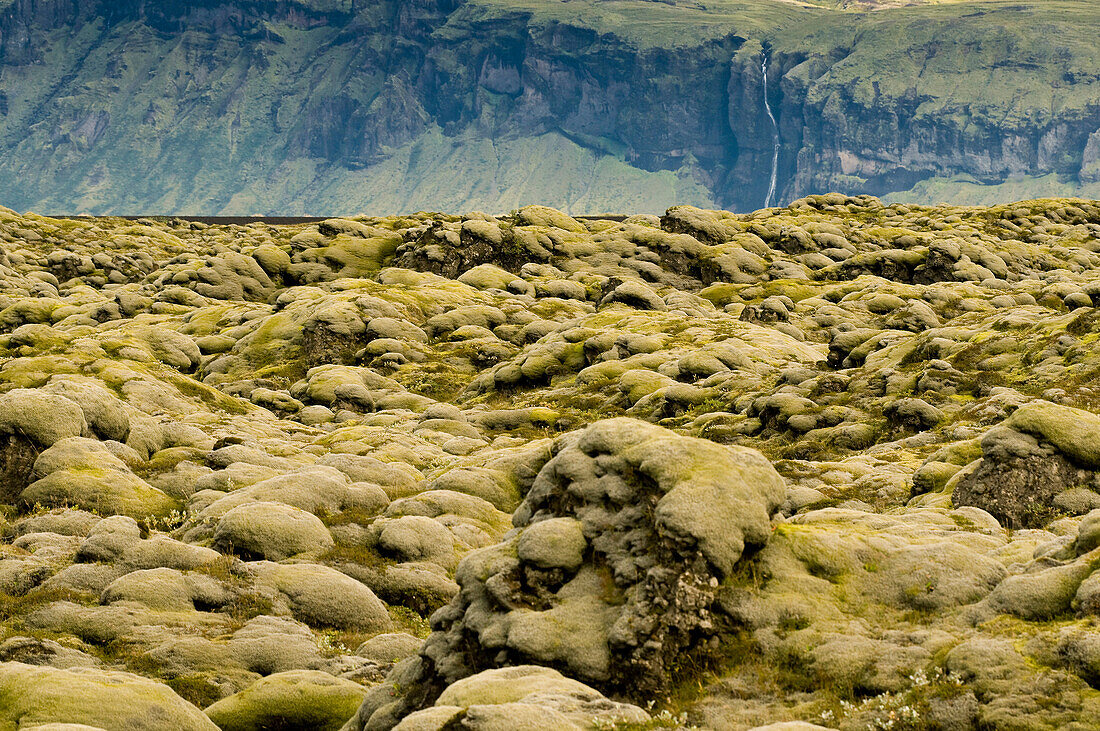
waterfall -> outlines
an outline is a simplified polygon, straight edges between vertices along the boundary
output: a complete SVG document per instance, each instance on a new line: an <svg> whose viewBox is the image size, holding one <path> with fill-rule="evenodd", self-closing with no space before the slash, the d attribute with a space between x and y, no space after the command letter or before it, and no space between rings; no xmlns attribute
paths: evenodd
<svg viewBox="0 0 1100 731"><path fill-rule="evenodd" d="M767 73L768 59L766 53L763 57L761 69L762 73L763 98L764 106L773 128L773 138L774 144L769 187L764 204L765 208L771 207L776 193L779 155L781 145L778 125L769 103L767 93Z"/></svg>

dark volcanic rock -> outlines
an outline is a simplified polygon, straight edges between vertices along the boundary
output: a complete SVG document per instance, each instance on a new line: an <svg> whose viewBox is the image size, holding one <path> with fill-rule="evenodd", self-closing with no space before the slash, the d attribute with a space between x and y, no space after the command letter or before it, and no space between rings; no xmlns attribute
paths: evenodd
<svg viewBox="0 0 1100 731"><path fill-rule="evenodd" d="M990 430L982 439L982 459L973 470L963 475L954 489L952 500L955 505L970 505L981 507L1009 527L1042 527L1057 515L1089 512L1100 499L1093 489L1100 486L1097 481L1099 421L1092 413L1038 401L1018 409L1002 426Z"/></svg>

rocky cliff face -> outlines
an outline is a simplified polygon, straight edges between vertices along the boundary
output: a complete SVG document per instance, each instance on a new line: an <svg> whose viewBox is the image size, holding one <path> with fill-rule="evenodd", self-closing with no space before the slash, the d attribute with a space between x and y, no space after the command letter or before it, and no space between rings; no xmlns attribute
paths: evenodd
<svg viewBox="0 0 1100 731"><path fill-rule="evenodd" d="M987 185L1028 176L1058 175L1063 181L1091 182L1088 171L1096 153L1086 153L1087 141L1100 122L1100 105L1094 91L1096 50L1074 45L1074 37L1048 37L1064 9L1054 8L1048 16L1036 8L1012 8L1013 16L1003 26L980 11L954 16L949 27L902 15L898 20L906 36L896 45L858 42L828 64L795 52L784 75L784 92L790 97L788 130L798 146L797 161L787 192L789 196L824 187L884 192L904 190L925 179L965 175ZM873 31L889 34L881 20Z"/></svg>
<svg viewBox="0 0 1100 731"><path fill-rule="evenodd" d="M612 208L658 211L681 200L748 210L764 203L771 171L774 130L764 108L761 61L770 58L769 100L779 126L778 201L824 189L920 198L1003 195L1011 179L1033 193L1090 193L1100 180L1100 55L1092 42L1099 24L1085 1L1015 7L976 3L852 13L769 3L747 9L640 2L611 9L605 5L445 0L118 3L19 0L0 6L0 196L17 207L53 211L321 212L469 206L500 210L538 199L579 213Z"/></svg>

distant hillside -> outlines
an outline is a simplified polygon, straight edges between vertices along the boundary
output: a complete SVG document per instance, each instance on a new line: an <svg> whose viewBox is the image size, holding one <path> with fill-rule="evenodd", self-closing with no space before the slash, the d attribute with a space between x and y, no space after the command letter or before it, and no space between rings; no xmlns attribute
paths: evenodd
<svg viewBox="0 0 1100 731"><path fill-rule="evenodd" d="M1100 195L1100 10L1095 0L964 2L897 7L903 3L787 2L772 0L645 1L641 0L334 0L272 1L0 0L0 199L17 208L51 213L98 212L321 214L477 208L500 213L537 200L576 214L608 211L655 212L677 202L745 210L765 204L774 175L773 204L825 189L902 200L980 202L1043 195Z"/></svg>

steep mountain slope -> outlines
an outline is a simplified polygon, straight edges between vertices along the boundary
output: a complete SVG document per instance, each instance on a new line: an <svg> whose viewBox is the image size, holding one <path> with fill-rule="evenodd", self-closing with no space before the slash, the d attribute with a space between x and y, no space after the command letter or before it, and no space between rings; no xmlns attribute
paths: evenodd
<svg viewBox="0 0 1100 731"><path fill-rule="evenodd" d="M825 188L908 200L951 199L971 201L1035 194L1096 193L1100 188L1100 15L1094 0L959 2L861 12L772 0L720 0L706 3L635 0L442 0L110 3L99 0L17 0L0 6L0 197L17 207L56 212L320 213L469 207L503 211L535 200L576 213L605 210L660 211L677 201L747 210L764 203L771 177L775 134L781 142L775 173L779 202ZM762 70L767 59L774 127L765 109Z"/></svg>

